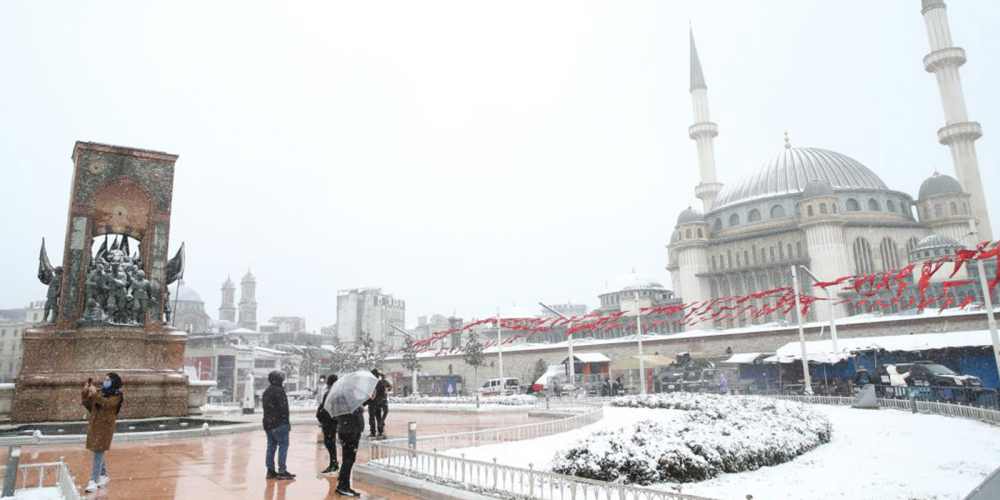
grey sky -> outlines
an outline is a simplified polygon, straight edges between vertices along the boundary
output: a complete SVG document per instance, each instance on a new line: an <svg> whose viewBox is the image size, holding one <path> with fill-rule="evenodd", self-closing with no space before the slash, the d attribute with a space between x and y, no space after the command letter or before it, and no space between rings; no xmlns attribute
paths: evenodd
<svg viewBox="0 0 1000 500"><path fill-rule="evenodd" d="M780 149L786 127L794 145L833 149L863 162L894 188L915 195L920 182L935 169L953 175L950 154L934 135L944 122L935 80L921 66L928 47L919 1L543 2L263 3L169 3L0 2L0 223L0 307L18 307L45 295L35 276L39 241L46 236L53 261L61 262L74 140L87 140L177 153L171 253L185 240L188 246L187 283L204 297L210 315L216 318L221 282L252 267L258 279L259 320L275 315L304 315L311 330L335 321L336 290L375 285L407 301L407 324L431 312L483 318L502 306L571 301L595 306L606 281L635 268L668 284L665 247L679 211L696 201L697 156L686 129L692 122L688 83L688 19L692 21L706 77L713 120L721 127L715 150L721 182L731 182ZM1000 30L1000 2L951 0L948 10L954 42L969 53L962 75L970 118L983 123L984 137L976 143L987 196L1000 191ZM991 218L1000 221L1000 202L993 200Z"/></svg>

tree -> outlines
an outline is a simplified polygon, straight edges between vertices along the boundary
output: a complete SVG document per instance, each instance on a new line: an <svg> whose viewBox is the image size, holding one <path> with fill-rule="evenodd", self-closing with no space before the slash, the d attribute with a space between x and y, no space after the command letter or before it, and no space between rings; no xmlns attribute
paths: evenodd
<svg viewBox="0 0 1000 500"><path fill-rule="evenodd" d="M310 347L305 347L302 360L299 365L299 375L304 378L314 377L319 372L319 368L314 348Z"/></svg>
<svg viewBox="0 0 1000 500"><path fill-rule="evenodd" d="M470 330L468 334L463 357L465 363L474 368L474 379L473 390L478 390L478 368L484 363L485 359L483 352L484 349L477 332Z"/></svg>
<svg viewBox="0 0 1000 500"><path fill-rule="evenodd" d="M380 369L384 368L387 354L384 344L380 342L376 344L369 332L363 332L358 352L360 369Z"/></svg>
<svg viewBox="0 0 1000 500"><path fill-rule="evenodd" d="M335 373L350 373L358 370L361 365L360 355L358 351L354 346L341 343L337 343L331 355L331 367Z"/></svg>
<svg viewBox="0 0 1000 500"><path fill-rule="evenodd" d="M417 350L412 337L407 336L403 348L402 364L404 368L414 373L418 372L421 367L417 354ZM418 387L412 387L413 394L418 393Z"/></svg>
<svg viewBox="0 0 1000 500"><path fill-rule="evenodd" d="M548 366L546 362L540 358L539 358L535 365L531 382L532 385L543 376L548 370Z"/></svg>

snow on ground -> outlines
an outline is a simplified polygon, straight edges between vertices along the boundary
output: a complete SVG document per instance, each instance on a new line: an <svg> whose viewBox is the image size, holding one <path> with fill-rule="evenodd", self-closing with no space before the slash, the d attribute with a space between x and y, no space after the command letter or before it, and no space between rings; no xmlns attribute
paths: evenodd
<svg viewBox="0 0 1000 500"><path fill-rule="evenodd" d="M63 500L63 497L58 488L54 487L46 487L42 488L33 488L17 490L12 498L14 500Z"/></svg>
<svg viewBox="0 0 1000 500"><path fill-rule="evenodd" d="M968 420L931 415L914 414L893 410L864 410L815 404L814 409L828 416L834 428L831 441L787 463L738 474L726 474L705 482L684 484L682 492L722 500L744 500L749 493L756 499L777 500L823 499L834 500L960 500L1000 464L1000 428ZM536 470L550 470L556 450L568 448L582 438L597 430L622 428L642 420L666 421L675 418L681 410L635 409L606 407L604 420L574 431L527 441L445 451L448 455L489 462L496 458L502 464L525 468L532 462ZM659 488L671 491L673 485L662 484Z"/></svg>
<svg viewBox="0 0 1000 500"><path fill-rule="evenodd" d="M638 409L605 407L604 418L598 422L569 432L513 443L503 443L473 448L453 449L441 453L459 458L464 452L466 459L491 462L495 457L500 464L526 468L532 463L536 470L551 470L551 463L555 456L557 450L567 448L571 445L595 432L603 430L617 430L631 425L642 420L668 421L680 414L682 410Z"/></svg>

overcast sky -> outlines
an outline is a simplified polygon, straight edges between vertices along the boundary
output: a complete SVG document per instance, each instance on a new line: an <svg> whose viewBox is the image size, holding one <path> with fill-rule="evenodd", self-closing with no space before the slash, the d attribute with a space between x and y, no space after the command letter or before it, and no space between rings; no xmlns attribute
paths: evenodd
<svg viewBox="0 0 1000 500"><path fill-rule="evenodd" d="M46 237L53 262L61 262L72 170L70 155L77 139L177 153L170 254L187 242L187 283L201 294L211 317L217 317L221 283L252 268L258 280L259 322L276 315L305 315L309 330L335 322L337 289L377 287L407 301L407 325L433 312L482 318L505 306L572 301L594 306L606 283L634 268L668 285L666 245L679 212L695 200L698 155L686 131L692 120L689 91L688 26L692 22L706 77L713 120L719 124L716 152L720 181L732 182L780 149L785 128L794 145L827 148L857 159L880 175L891 188L912 194L933 170L954 174L948 149L935 141L943 118L936 82L920 62L929 49L919 1L696 1L682 2L489 2L269 3L0 2L0 307L21 307L46 293L35 277L39 242ZM952 1L948 11L954 42L969 53L962 75L970 118L983 124L984 136L976 145L987 194L1000 190L1000 1ZM994 227L1000 226L1000 204L994 196L991 211Z"/></svg>

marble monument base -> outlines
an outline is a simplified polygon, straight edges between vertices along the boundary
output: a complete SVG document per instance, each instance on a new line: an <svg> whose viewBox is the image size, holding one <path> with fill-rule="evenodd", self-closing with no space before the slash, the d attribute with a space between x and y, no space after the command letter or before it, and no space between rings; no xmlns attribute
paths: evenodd
<svg viewBox="0 0 1000 500"><path fill-rule="evenodd" d="M91 377L98 387L108 371L118 372L123 381L124 404L118 418L183 417L188 412L188 377L182 372L186 333L167 329L161 333L146 332L142 327L107 325L84 326L72 331L59 331L49 324L27 330L23 337L23 356L19 375L16 379L11 417L12 422L74 421L85 418L86 411L81 404L81 393L86 380Z"/></svg>

